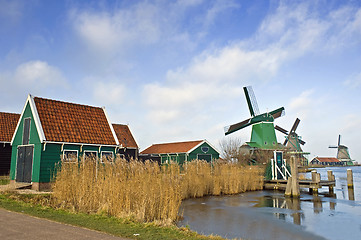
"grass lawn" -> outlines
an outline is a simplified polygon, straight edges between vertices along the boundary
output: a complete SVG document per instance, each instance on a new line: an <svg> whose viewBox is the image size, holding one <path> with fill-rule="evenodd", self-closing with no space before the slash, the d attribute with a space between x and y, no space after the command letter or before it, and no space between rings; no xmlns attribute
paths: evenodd
<svg viewBox="0 0 361 240"><path fill-rule="evenodd" d="M223 239L219 237L207 236L203 236L191 231L186 228L178 228L174 226L164 227L149 223L140 223L135 221L95 214L74 213L69 211L57 209L37 204L35 202L41 202L40 197L45 203L48 198L49 200L49 195L40 195L36 196L28 195L22 195L11 193L0 193L0 207L11 211L24 213L29 215L64 223L104 232L116 236L137 239L208 239Z"/></svg>
<svg viewBox="0 0 361 240"><path fill-rule="evenodd" d="M9 176L0 176L0 185L6 185L10 183L10 181Z"/></svg>

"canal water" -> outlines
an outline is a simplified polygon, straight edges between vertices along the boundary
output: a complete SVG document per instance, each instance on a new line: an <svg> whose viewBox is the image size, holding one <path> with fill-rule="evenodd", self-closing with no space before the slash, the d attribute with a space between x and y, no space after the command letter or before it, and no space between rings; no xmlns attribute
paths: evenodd
<svg viewBox="0 0 361 240"><path fill-rule="evenodd" d="M340 239L361 240L361 167L352 167L354 183L354 200L349 200L349 194L347 184L347 167L318 168L316 172L321 173L321 179L327 179L327 170L332 170L335 176L336 184L333 197L328 195L328 187L320 188L318 196L308 194L308 189L303 189L300 199L287 199L282 192L268 191L249 192L231 196L209 197L185 200L181 206L183 217L182 221L178 222L177 226L187 226L193 230L206 235L213 234L231 239L238 238L255 240L260 239L308 239ZM311 178L310 173L306 173L306 177Z"/></svg>

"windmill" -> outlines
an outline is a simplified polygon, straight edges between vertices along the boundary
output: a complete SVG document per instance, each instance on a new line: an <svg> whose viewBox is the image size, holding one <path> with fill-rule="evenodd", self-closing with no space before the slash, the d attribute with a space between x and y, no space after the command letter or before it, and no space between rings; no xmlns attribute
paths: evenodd
<svg viewBox="0 0 361 240"><path fill-rule="evenodd" d="M338 159L347 165L353 165L353 163L350 156L348 149L348 147L344 145L341 145L341 135L339 135L338 140L338 145L336 146L332 145L328 147L331 148L336 148L338 149L337 154L337 159Z"/></svg>
<svg viewBox="0 0 361 240"><path fill-rule="evenodd" d="M300 139L300 138L296 132L296 130L300 122L300 119L296 118L296 119L290 131L289 132L281 127L280 128L277 124L275 127L275 129L281 132L286 135L283 145L293 151L302 152L301 144L302 145L306 144L305 143L304 141Z"/></svg>
<svg viewBox="0 0 361 240"><path fill-rule="evenodd" d="M288 131L276 125L275 129L281 132L286 135L285 140L283 144L286 148L290 150L290 154L294 155L298 161L299 165L304 166L308 165L308 159L304 156L311 154L303 151L301 147L302 144L303 146L306 142L302 140L298 134L297 135L296 130L300 122L300 119L296 118L296 119L290 131Z"/></svg>
<svg viewBox="0 0 361 240"><path fill-rule="evenodd" d="M273 124L274 119L284 115L284 107L279 108L273 111L260 114L256 99L251 86L243 87L251 117L250 118L238 123L225 127L225 135L227 135L244 128L252 125L252 129L251 140L247 143L250 147L264 149L273 149L278 148L278 145L275 132L275 128Z"/></svg>

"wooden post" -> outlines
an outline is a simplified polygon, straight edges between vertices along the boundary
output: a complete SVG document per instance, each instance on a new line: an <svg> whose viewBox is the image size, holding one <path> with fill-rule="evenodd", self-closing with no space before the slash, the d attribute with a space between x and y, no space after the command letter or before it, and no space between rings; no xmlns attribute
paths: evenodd
<svg viewBox="0 0 361 240"><path fill-rule="evenodd" d="M353 178L353 174L351 169L347 169L347 182L348 190L349 200L355 200L354 195L354 191Z"/></svg>
<svg viewBox="0 0 361 240"><path fill-rule="evenodd" d="M328 181L335 181L335 176L333 174L332 170L328 170L327 173L328 177ZM332 184L329 184L329 194L332 195L334 194L334 186L336 185Z"/></svg>
<svg viewBox="0 0 361 240"><path fill-rule="evenodd" d="M287 197L293 197L298 198L300 195L299 184L298 179L298 175L297 162L294 156L291 156L290 160L290 164L291 172L292 177L289 177L288 180L286 188L285 195Z"/></svg>
<svg viewBox="0 0 361 240"><path fill-rule="evenodd" d="M311 172L312 176L312 182L311 186L310 191L311 192L316 195L318 194L318 190L320 179L320 174L315 170L314 170Z"/></svg>
<svg viewBox="0 0 361 240"><path fill-rule="evenodd" d="M352 187L353 189L353 174L351 169L347 169L347 184L349 188Z"/></svg>
<svg viewBox="0 0 361 240"><path fill-rule="evenodd" d="M299 197L300 195L299 185L298 178L298 172L297 161L295 157L296 156L291 156L291 163L290 161L291 166L292 184L292 196L295 197Z"/></svg>
<svg viewBox="0 0 361 240"><path fill-rule="evenodd" d="M292 195L292 177L289 177L287 183L285 192L285 196L287 197L291 197Z"/></svg>

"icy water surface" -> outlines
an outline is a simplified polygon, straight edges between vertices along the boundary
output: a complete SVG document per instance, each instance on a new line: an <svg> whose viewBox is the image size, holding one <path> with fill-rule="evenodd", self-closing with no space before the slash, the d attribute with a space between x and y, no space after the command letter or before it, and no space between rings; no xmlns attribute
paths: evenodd
<svg viewBox="0 0 361 240"><path fill-rule="evenodd" d="M203 234L216 234L227 238L260 239L348 239L361 240L361 167L350 167L353 171L355 200L349 200L346 176L346 172L347 168L341 167L336 168L331 168L317 169L323 179L327 179L327 170L333 170L336 179L335 196L326 196L329 189L325 187L319 190L320 194L317 196L309 195L307 191L301 193L301 199L286 199L282 192L266 191L250 192L233 196L210 197L195 199L190 199L183 202L181 207L183 212L184 219L177 224L180 226L189 226L189 228ZM307 177L310 177L308 172Z"/></svg>

